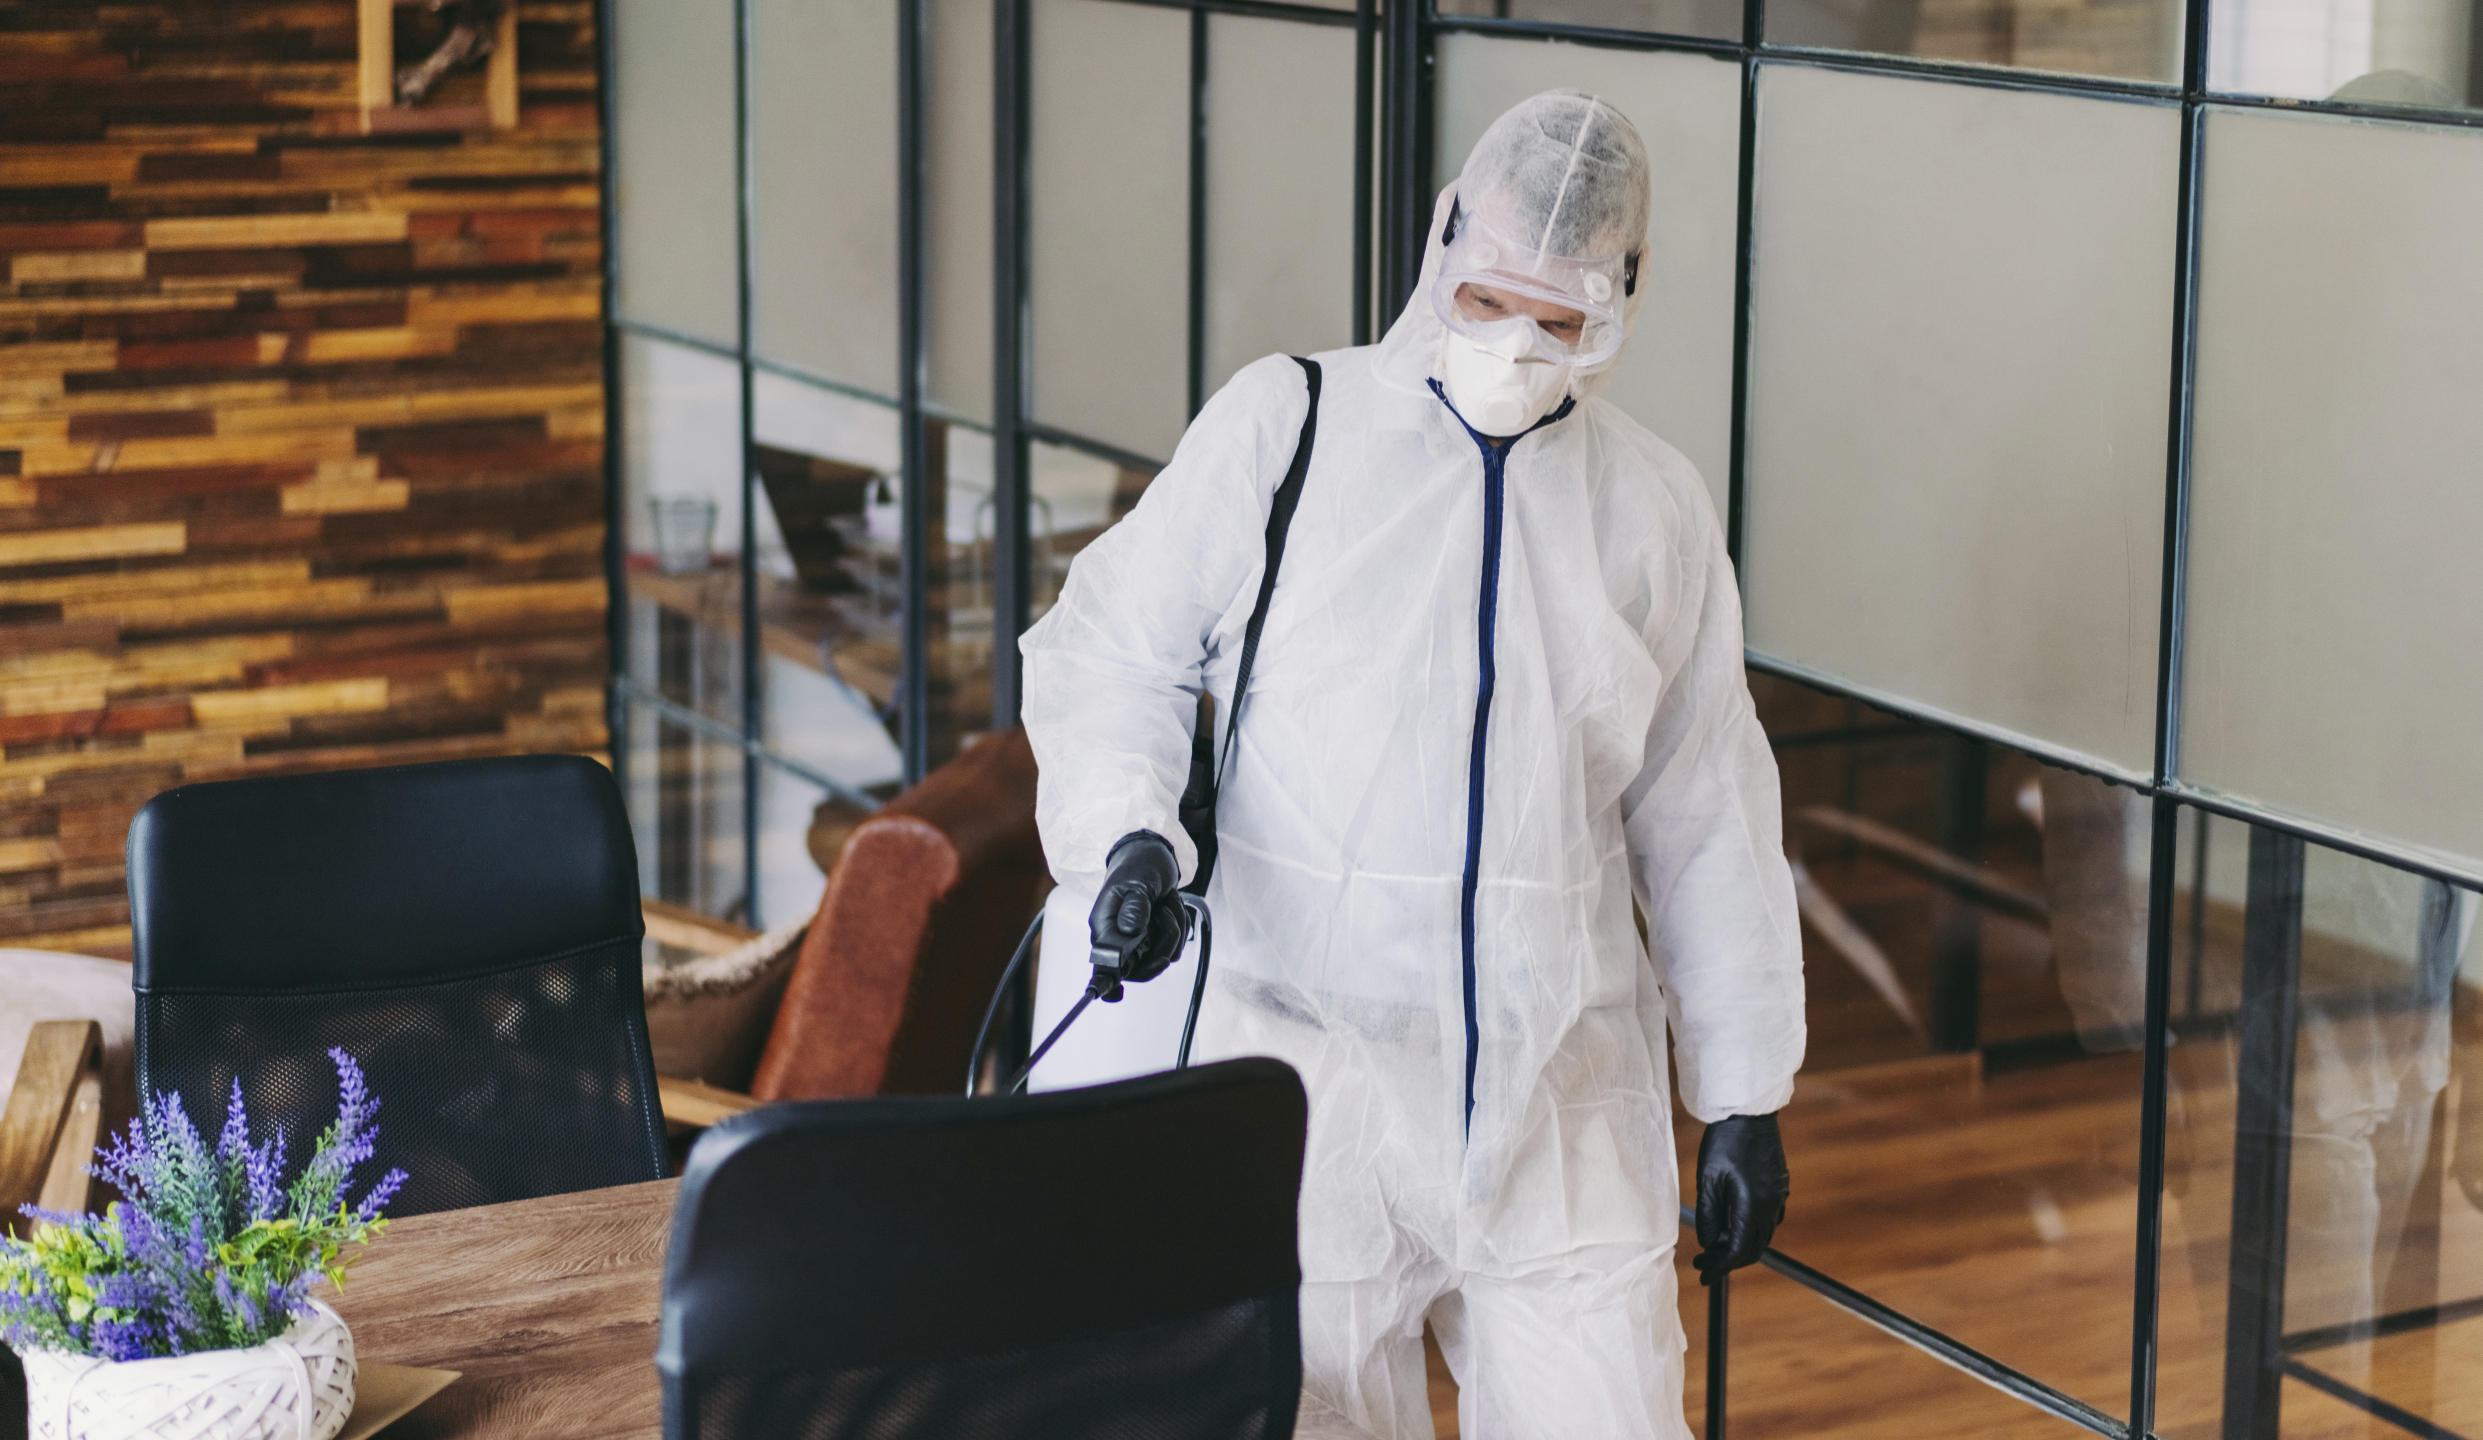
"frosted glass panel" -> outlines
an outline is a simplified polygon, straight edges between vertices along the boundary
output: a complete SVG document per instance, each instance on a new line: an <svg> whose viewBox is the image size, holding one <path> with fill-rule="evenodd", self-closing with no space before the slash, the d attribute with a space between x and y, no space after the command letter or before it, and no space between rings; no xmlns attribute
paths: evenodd
<svg viewBox="0 0 2483 1440"><path fill-rule="evenodd" d="M2208 80L2211 89L2288 97L2453 108L2475 105L2482 95L2474 62L2473 7L2469 0L2220 0L2209 8Z"/></svg>
<svg viewBox="0 0 2483 1440"><path fill-rule="evenodd" d="M1754 649L2139 773L2151 766L2179 119L2177 109L1781 66L1763 73L1745 576Z"/></svg>
<svg viewBox="0 0 2483 1440"><path fill-rule="evenodd" d="M1189 20L1185 12L1097 0L1042 0L1032 6L1031 189L1030 258L1034 413L1042 422L1145 455L1168 458L1186 424Z"/></svg>
<svg viewBox="0 0 2483 1440"><path fill-rule="evenodd" d="M1725 511L1730 445L1734 275L1740 78L1737 64L1695 55L1633 52L1452 34L1439 38L1436 100L1438 185L1452 184L1475 140L1506 108L1540 91L1566 86L1598 94L1629 117L1647 146L1653 189L1649 258L1641 268L1649 289L1635 331L1604 395L1685 453L1706 478L1720 517Z"/></svg>
<svg viewBox="0 0 2483 1440"><path fill-rule="evenodd" d="M731 0L615 0L614 33L617 93L612 105L618 188L614 262L619 268L619 304L626 317L731 346L737 337L737 270L735 258L733 7Z"/></svg>
<svg viewBox="0 0 2483 1440"><path fill-rule="evenodd" d="M891 396L897 391L897 187L896 6L820 0L752 0L754 222L752 252L754 349L766 358Z"/></svg>
<svg viewBox="0 0 2483 1440"><path fill-rule="evenodd" d="M992 5L986 0L930 0L930 47L926 113L928 390L934 405L987 424L992 414L992 226Z"/></svg>
<svg viewBox="0 0 2483 1440"><path fill-rule="evenodd" d="M1347 28L1211 15L1208 40L1206 394L1212 394L1241 366L1270 353L1306 354L1352 342L1354 32Z"/></svg>
<svg viewBox="0 0 2483 1440"><path fill-rule="evenodd" d="M2183 760L2185 777L2269 804L2465 857L2483 857L2483 756L2470 737L2483 705L2483 674L2472 661L2483 641L2483 487L2475 483L2483 444L2483 353L2475 345L2475 317L2483 311L2483 133L2254 112L2217 112L2208 119Z"/></svg>

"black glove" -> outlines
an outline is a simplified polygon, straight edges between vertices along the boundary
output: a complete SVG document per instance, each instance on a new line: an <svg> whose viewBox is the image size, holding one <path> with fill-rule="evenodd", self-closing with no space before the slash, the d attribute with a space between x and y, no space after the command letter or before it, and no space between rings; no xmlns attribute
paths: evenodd
<svg viewBox="0 0 2483 1440"><path fill-rule="evenodd" d="M1696 1231L1702 1249L1695 1261L1704 1286L1726 1272L1755 1263L1771 1242L1774 1229L1784 1217L1790 1182L1776 1115L1729 1116L1707 1127L1698 1150Z"/></svg>
<svg viewBox="0 0 2483 1440"><path fill-rule="evenodd" d="M1152 831L1136 831L1119 839L1108 853L1106 875L1090 914L1091 963L1096 971L1091 985L1100 1000L1118 1001L1121 982L1144 982L1162 973L1177 956L1186 937L1187 911L1178 897L1178 861L1170 844Z"/></svg>

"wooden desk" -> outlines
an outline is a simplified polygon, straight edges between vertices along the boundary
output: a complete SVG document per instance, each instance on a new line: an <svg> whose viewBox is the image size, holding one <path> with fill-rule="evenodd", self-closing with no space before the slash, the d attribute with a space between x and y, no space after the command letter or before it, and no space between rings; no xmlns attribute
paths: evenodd
<svg viewBox="0 0 2483 1440"><path fill-rule="evenodd" d="M654 1366L663 1264L678 1182L667 1180L402 1219L354 1265L334 1305L353 1331L358 1359L461 1371L462 1378L384 1432L388 1440L459 1436L461 1440L576 1440L661 1436L660 1387Z"/></svg>
<svg viewBox="0 0 2483 1440"><path fill-rule="evenodd" d="M610 1440L661 1435L660 1386L654 1365L663 1264L678 1182L668 1180L403 1219L351 1269L344 1292L332 1301L351 1327L362 1360L462 1371L463 1378L382 1433L383 1440L519 1440ZM1296 1440L1364 1440L1364 1435L1306 1398Z"/></svg>

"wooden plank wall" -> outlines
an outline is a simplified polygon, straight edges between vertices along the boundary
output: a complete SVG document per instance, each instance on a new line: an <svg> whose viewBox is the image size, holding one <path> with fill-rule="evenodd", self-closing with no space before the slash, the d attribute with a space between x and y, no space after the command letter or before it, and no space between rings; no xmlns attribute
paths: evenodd
<svg viewBox="0 0 2483 1440"><path fill-rule="evenodd" d="M127 822L150 795L188 780L524 751L598 752L605 746L598 156L591 3L521 3L521 126L501 132L359 135L353 0L117 0L111 3L0 3L0 680L0 944L126 956L130 944L122 858Z"/></svg>

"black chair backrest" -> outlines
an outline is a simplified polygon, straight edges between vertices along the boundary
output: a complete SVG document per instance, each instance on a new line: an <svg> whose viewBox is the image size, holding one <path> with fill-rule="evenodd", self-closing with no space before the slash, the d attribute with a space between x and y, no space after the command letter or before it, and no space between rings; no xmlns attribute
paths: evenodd
<svg viewBox="0 0 2483 1440"><path fill-rule="evenodd" d="M1304 1090L1288 1065L1248 1058L1091 1088L1022 1097L905 1097L779 1104L733 1117L698 1140L683 1182L668 1259L659 1350L668 1440L801 1436L805 1440L1080 1440L1275 1440L1292 1435L1300 1382L1296 1217L1306 1121Z"/></svg>
<svg viewBox="0 0 2483 1440"><path fill-rule="evenodd" d="M411 1176L389 1213L406 1215L661 1178L668 1169L641 991L641 935L634 846L618 788L602 766L578 756L526 756L189 785L156 796L130 826L127 865L135 930L136 1064L144 1093L175 1092L211 1138L238 1076L255 1126L283 1123L297 1164L333 1117L338 1096L330 1046L352 1054L380 1102L378 1150L368 1178L400 1165Z"/></svg>

